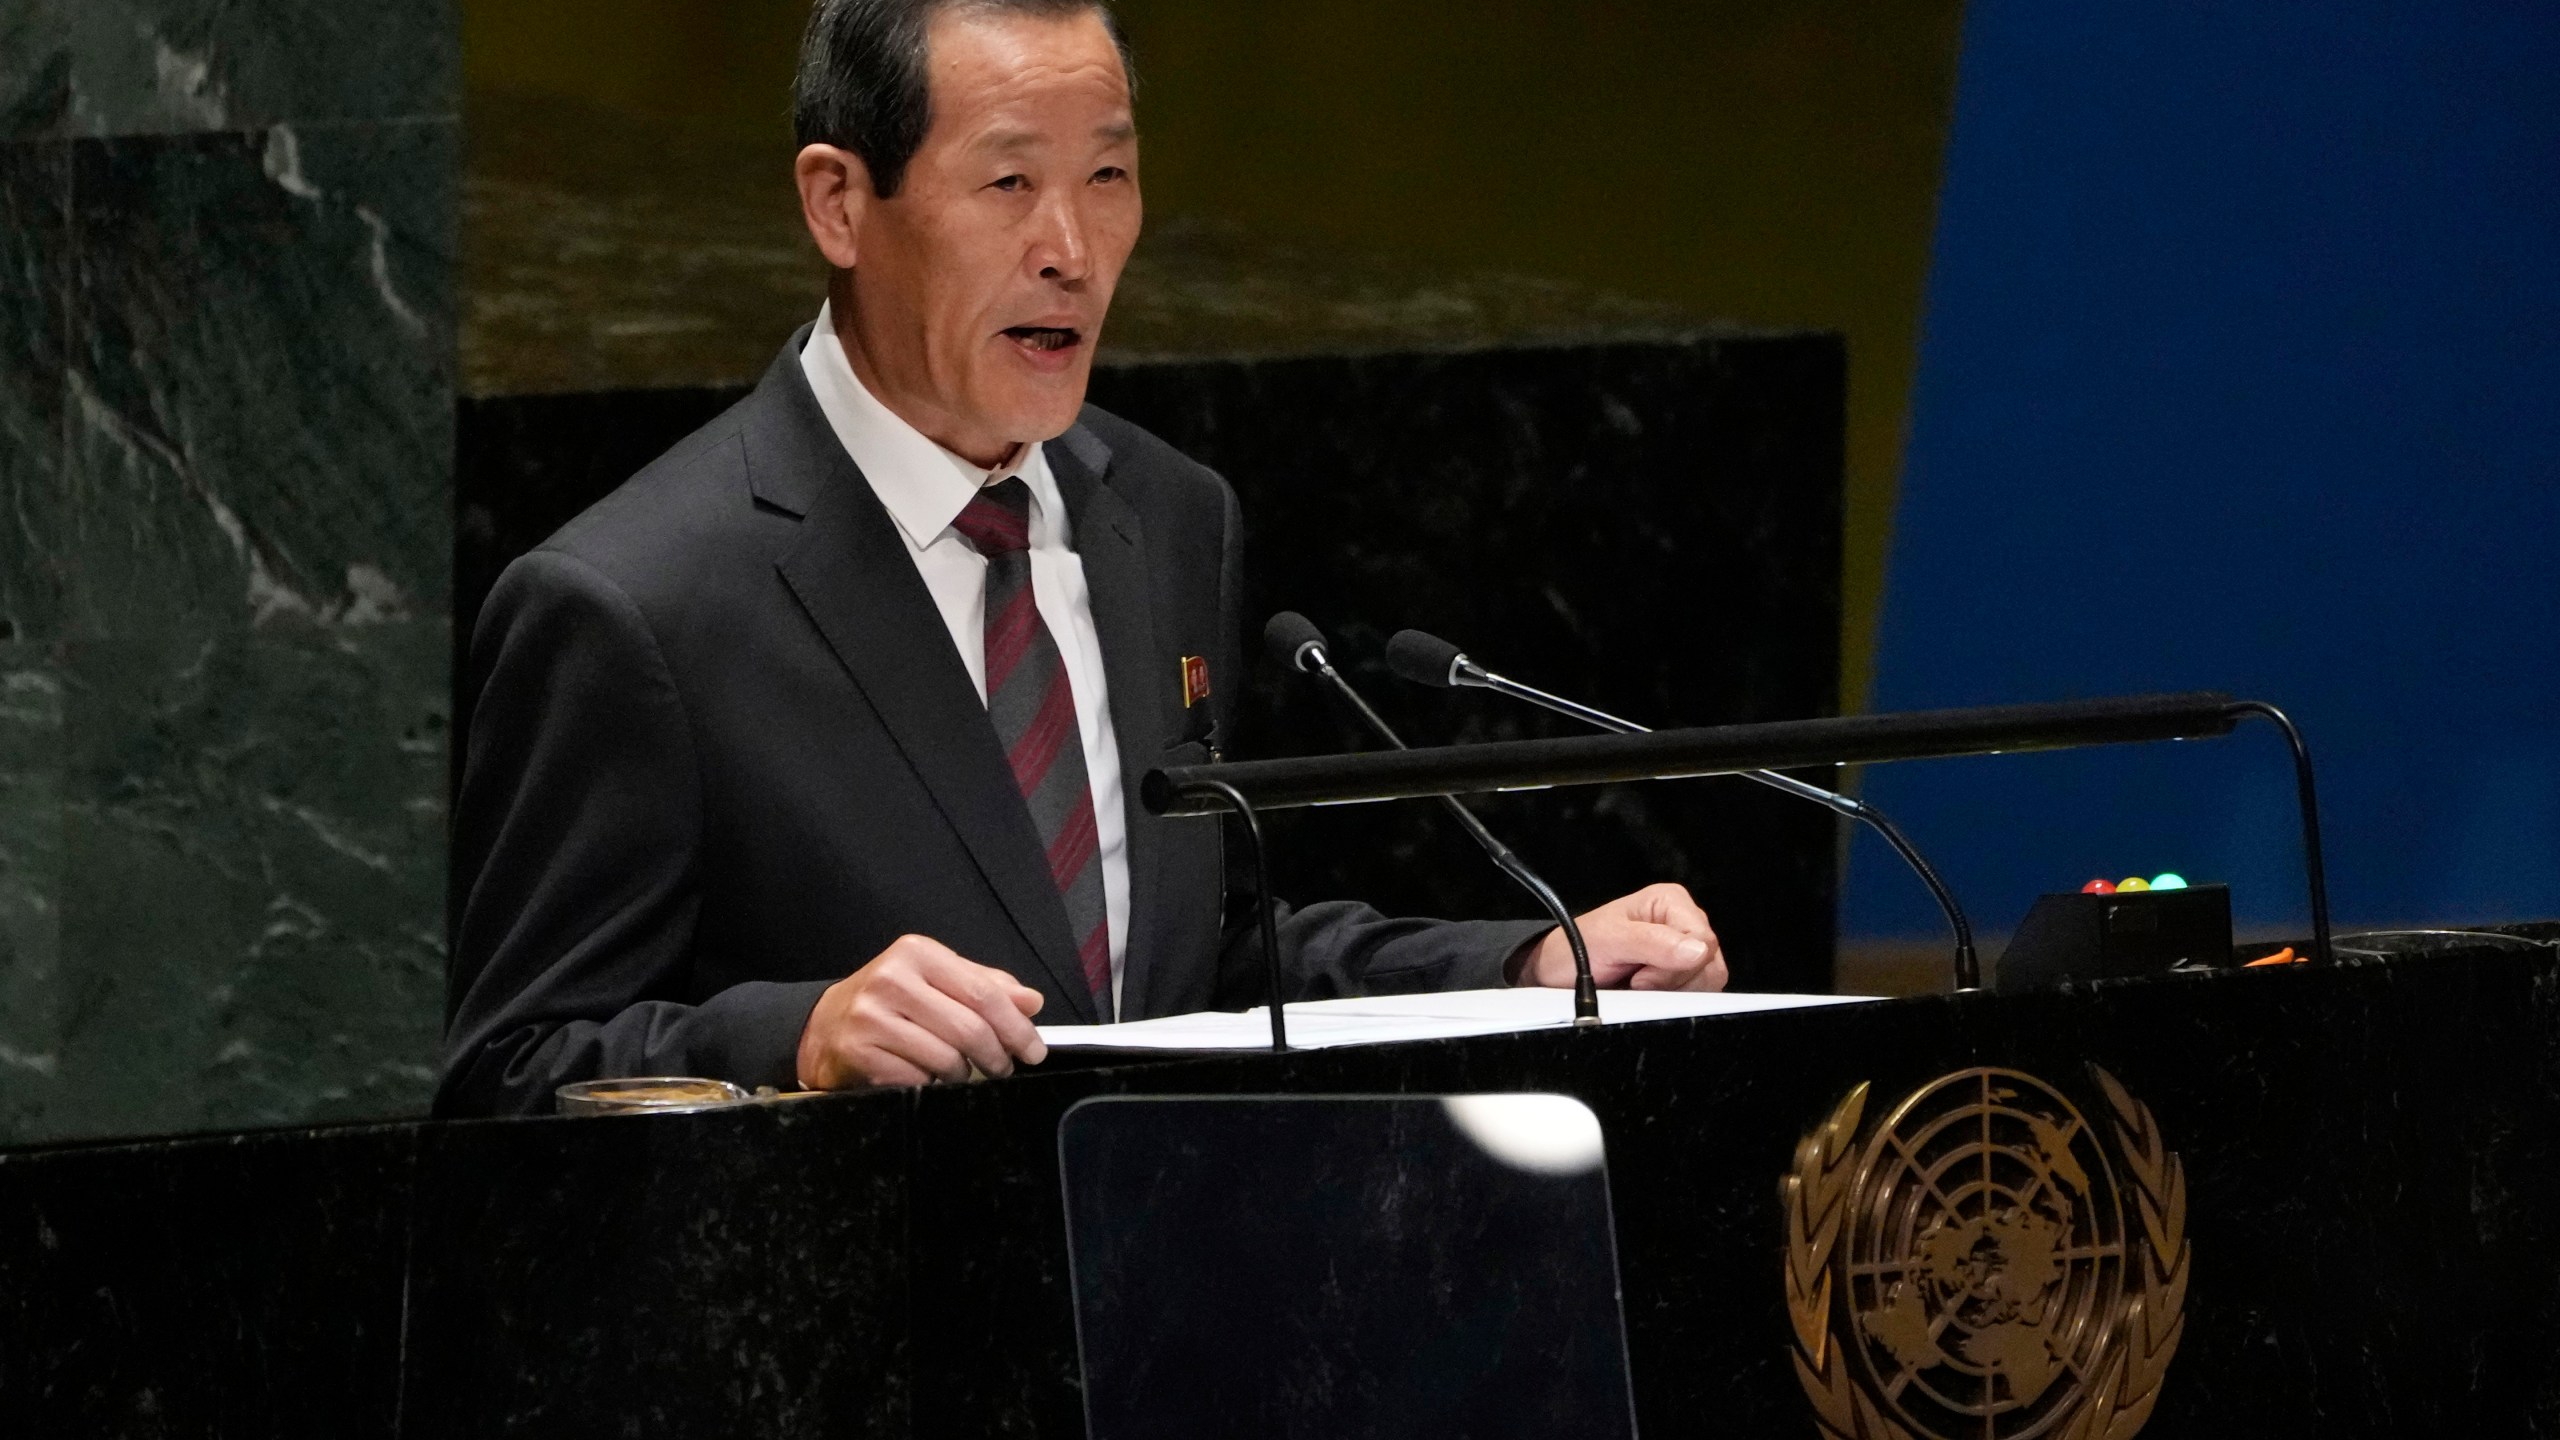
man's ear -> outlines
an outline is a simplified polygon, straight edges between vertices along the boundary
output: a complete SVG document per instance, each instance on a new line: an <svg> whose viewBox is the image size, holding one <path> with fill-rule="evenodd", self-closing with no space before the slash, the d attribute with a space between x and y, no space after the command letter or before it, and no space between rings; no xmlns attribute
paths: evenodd
<svg viewBox="0 0 2560 1440"><path fill-rule="evenodd" d="M831 145L813 144L799 151L795 164L795 178L807 227L823 257L836 269L853 269L858 259L858 237L868 206L876 201L865 162L855 153Z"/></svg>

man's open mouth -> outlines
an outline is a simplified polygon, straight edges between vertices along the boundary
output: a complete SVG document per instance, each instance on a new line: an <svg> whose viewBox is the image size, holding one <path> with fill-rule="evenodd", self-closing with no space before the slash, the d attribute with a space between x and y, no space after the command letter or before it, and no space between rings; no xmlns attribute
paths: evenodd
<svg viewBox="0 0 2560 1440"><path fill-rule="evenodd" d="M1071 328L1035 326L1010 327L1002 333L1031 350L1046 352L1062 350L1081 342L1080 332Z"/></svg>

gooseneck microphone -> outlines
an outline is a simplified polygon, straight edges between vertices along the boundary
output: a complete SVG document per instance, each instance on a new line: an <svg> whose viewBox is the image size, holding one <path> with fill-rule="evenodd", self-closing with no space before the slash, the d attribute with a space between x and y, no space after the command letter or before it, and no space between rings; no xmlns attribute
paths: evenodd
<svg viewBox="0 0 2560 1440"><path fill-rule="evenodd" d="M1574 1024L1579 1028L1599 1025L1597 990L1584 938L1573 915L1549 885L1486 828L1471 810L1453 796L1441 795L1439 803L1500 868L1539 901L1564 933L1575 963ZM1319 676L1326 680L1371 731L1396 749L1409 748L1395 731L1331 665L1322 632L1304 616L1292 611L1274 615L1265 629L1266 651L1274 660L1294 670Z"/></svg>
<svg viewBox="0 0 2560 1440"><path fill-rule="evenodd" d="M1622 734L1650 733L1648 727L1498 675L1476 664L1453 644L1421 631L1406 629L1392 637L1386 651L1387 665L1398 677L1432 688L1483 688L1536 705L1596 728ZM1772 770L1744 771L1745 777L1817 804L1874 829L1923 881L1942 909L1956 940L1955 977L1959 990L1980 989L1979 962L1970 925L1951 891L1921 854L1881 812L1858 799L1803 782Z"/></svg>

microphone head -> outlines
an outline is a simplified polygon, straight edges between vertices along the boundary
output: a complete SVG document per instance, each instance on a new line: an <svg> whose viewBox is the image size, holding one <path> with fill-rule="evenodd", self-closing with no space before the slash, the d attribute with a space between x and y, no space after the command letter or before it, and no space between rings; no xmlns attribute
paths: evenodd
<svg viewBox="0 0 2560 1440"><path fill-rule="evenodd" d="M1320 629L1299 612L1285 611L1272 616L1264 631L1265 650L1274 662L1296 671L1312 671L1317 667L1310 662L1310 651L1320 662L1325 650L1325 638Z"/></svg>
<svg viewBox="0 0 2560 1440"><path fill-rule="evenodd" d="M1417 630L1405 629L1393 636L1386 647L1385 657L1388 668L1399 677L1411 682L1435 688L1451 688L1455 683L1456 666L1465 658L1460 650L1445 640Z"/></svg>

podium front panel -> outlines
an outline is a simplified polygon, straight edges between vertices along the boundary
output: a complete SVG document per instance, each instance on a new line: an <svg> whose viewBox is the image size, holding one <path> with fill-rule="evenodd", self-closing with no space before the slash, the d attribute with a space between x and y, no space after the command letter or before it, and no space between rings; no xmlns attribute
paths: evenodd
<svg viewBox="0 0 2560 1440"><path fill-rule="evenodd" d="M1601 1124L1588 1108L1564 1096L1515 1094L1442 1097L1107 1097L1082 1102L1061 1121L1059 1143L1089 1436L1094 1440L1428 1434L1483 1440L1634 1435Z"/></svg>

